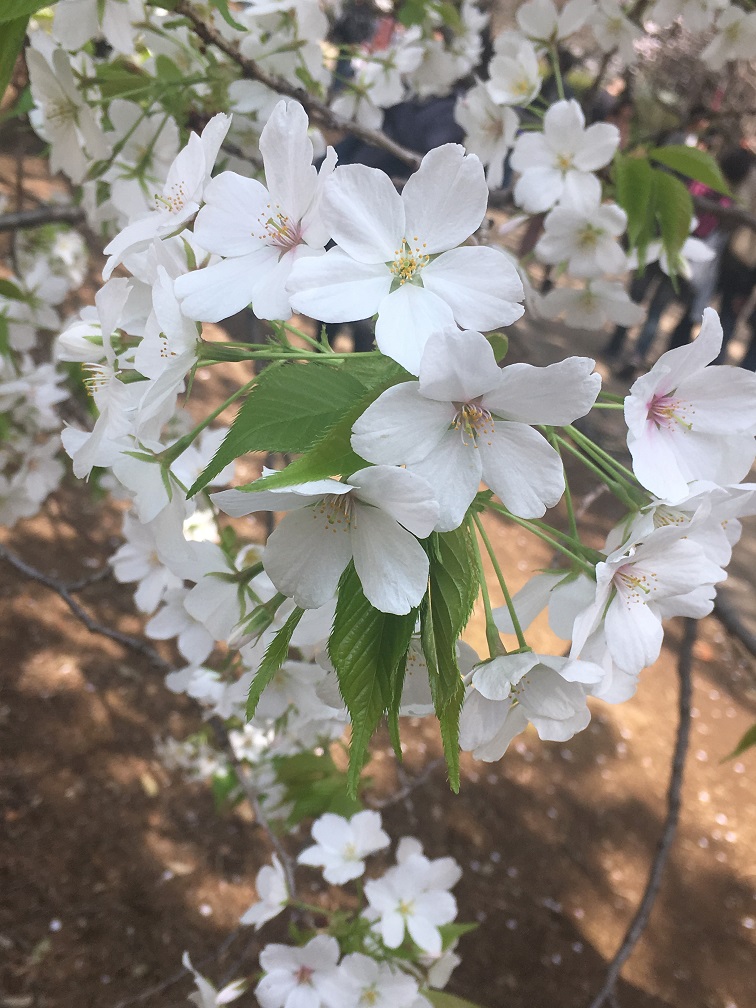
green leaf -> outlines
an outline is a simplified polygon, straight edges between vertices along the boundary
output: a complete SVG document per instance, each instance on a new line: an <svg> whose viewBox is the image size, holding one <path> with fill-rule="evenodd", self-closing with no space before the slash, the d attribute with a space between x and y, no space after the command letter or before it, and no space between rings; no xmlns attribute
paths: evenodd
<svg viewBox="0 0 756 1008"><path fill-rule="evenodd" d="M290 640L304 612L301 608L295 608L290 615L282 628L278 631L266 650L256 674L251 684L247 700L246 712L248 720L253 717L260 698L264 690L287 659Z"/></svg>
<svg viewBox="0 0 756 1008"><path fill-rule="evenodd" d="M417 616L416 609L403 616L379 612L366 600L352 562L350 563L340 581L334 624L328 643L328 652L337 674L340 691L349 712L352 726L348 783L349 794L356 794L369 743L383 713L391 708L392 698L397 692L395 681L404 676L407 652Z"/></svg>
<svg viewBox="0 0 756 1008"><path fill-rule="evenodd" d="M442 946L444 950L451 948L458 939L462 936L478 929L479 925L473 922L453 922L448 924L439 926L438 929L442 939Z"/></svg>
<svg viewBox="0 0 756 1008"><path fill-rule="evenodd" d="M153 79L135 68L122 62L113 62L97 66L95 73L102 96L108 100L124 96L135 97L151 90L155 83Z"/></svg>
<svg viewBox="0 0 756 1008"><path fill-rule="evenodd" d="M294 804L287 821L288 826L295 825L305 818L317 817L328 811L348 818L363 808L361 801L347 792L347 775L336 766L327 748L319 755L312 751L303 752L290 756L275 758L276 777L285 787L285 802Z"/></svg>
<svg viewBox="0 0 756 1008"><path fill-rule="evenodd" d="M716 161L711 154L698 148L685 145L672 145L653 149L649 153L649 158L679 173L689 179L700 182L712 189L726 195L731 195L730 189Z"/></svg>
<svg viewBox="0 0 756 1008"><path fill-rule="evenodd" d="M420 608L422 646L428 667L431 692L440 727L451 788L459 791L459 715L464 695L464 688L457 661L456 643L470 617L478 592L475 557L469 528L466 524L451 532L432 534L428 541L428 553L430 565L428 592Z"/></svg>
<svg viewBox="0 0 756 1008"><path fill-rule="evenodd" d="M0 23L5 23L15 21L25 17L26 21L31 15L44 8L53 6L58 0L2 0L2 4L0 4ZM7 29L3 29L3 35Z"/></svg>
<svg viewBox="0 0 756 1008"><path fill-rule="evenodd" d="M29 19L29 15L23 15L14 19L5 19L2 11L0 18L3 24L0 34L0 99L2 98L11 79L17 58L22 48Z"/></svg>
<svg viewBox="0 0 756 1008"><path fill-rule="evenodd" d="M228 0L211 0L212 4L219 12L226 23L231 27L242 32L247 32L248 30L245 26L237 22L231 15L228 5Z"/></svg>
<svg viewBox="0 0 756 1008"><path fill-rule="evenodd" d="M752 727L747 730L732 752L722 759L722 763L735 758L756 745L756 723Z"/></svg>
<svg viewBox="0 0 756 1008"><path fill-rule="evenodd" d="M280 471L258 480L245 489L252 491L281 489L294 485L327 478L336 475L348 475L365 467L368 463L352 450L350 441L352 428L356 420L375 398L374 392L368 394L343 416L309 451Z"/></svg>
<svg viewBox="0 0 756 1008"><path fill-rule="evenodd" d="M627 232L631 248L639 248L639 260L645 258L645 249L653 233L653 196L654 184L653 171L647 158L626 156L618 153L614 161L614 177L617 201L628 217Z"/></svg>
<svg viewBox="0 0 756 1008"><path fill-rule="evenodd" d="M486 335L486 338L492 348L496 361L499 362L505 358L508 351L509 341L508 336L503 333L496 331Z"/></svg>
<svg viewBox="0 0 756 1008"><path fill-rule="evenodd" d="M163 81L170 83L177 83L183 79L184 74L174 62L164 54L158 54L155 61L156 76Z"/></svg>
<svg viewBox="0 0 756 1008"><path fill-rule="evenodd" d="M431 989L424 989L421 993L428 999L435 1008L482 1008L478 1004L456 996L447 992Z"/></svg>
<svg viewBox="0 0 756 1008"><path fill-rule="evenodd" d="M676 271L676 267L682 247L689 235L693 212L692 198L687 188L680 180L669 174L660 170L654 170L655 210L660 227L662 243L667 256L671 277Z"/></svg>
<svg viewBox="0 0 756 1008"><path fill-rule="evenodd" d="M345 359L341 364L290 362L270 366L261 372L257 383L250 393L215 456L190 489L188 497L201 489L230 462L249 452L306 452L356 404L363 401L367 389L382 389L402 378L406 373L389 359L376 354L375 361L356 358L353 363Z"/></svg>
<svg viewBox="0 0 756 1008"><path fill-rule="evenodd" d="M0 296L13 300L26 301L25 295L17 285L6 279L0 278Z"/></svg>

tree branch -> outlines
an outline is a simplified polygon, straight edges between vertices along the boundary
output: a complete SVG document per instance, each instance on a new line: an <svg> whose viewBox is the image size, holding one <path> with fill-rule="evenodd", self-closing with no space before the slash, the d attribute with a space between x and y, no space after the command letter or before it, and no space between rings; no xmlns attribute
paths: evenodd
<svg viewBox="0 0 756 1008"><path fill-rule="evenodd" d="M5 232L29 229L52 223L66 223L77 224L84 221L85 215L83 208L72 204L44 204L38 208L31 210L23 210L0 215L0 232Z"/></svg>
<svg viewBox="0 0 756 1008"><path fill-rule="evenodd" d="M421 160L420 155L398 144L381 131L369 129L354 121L343 118L333 113L326 104L316 98L303 88L292 84L284 78L267 72L255 61L243 55L236 44L227 40L214 26L205 21L199 12L186 0L179 0L173 11L190 21L197 35L207 44L211 44L226 54L241 70L244 78L258 81L272 90L295 99L303 106L312 121L325 128L354 135L374 147L382 149L396 157L414 171L418 168Z"/></svg>
<svg viewBox="0 0 756 1008"><path fill-rule="evenodd" d="M658 842L644 893L635 915L618 950L609 965L604 985L590 1004L590 1008L599 1008L615 999L615 986L623 966L634 950L637 943L646 927L660 887L668 856L674 837L679 818L684 769L690 731L692 683L691 677L692 651L697 636L698 624L694 619L686 618L678 659L679 696L678 701L678 726L667 793L667 812L662 832Z"/></svg>

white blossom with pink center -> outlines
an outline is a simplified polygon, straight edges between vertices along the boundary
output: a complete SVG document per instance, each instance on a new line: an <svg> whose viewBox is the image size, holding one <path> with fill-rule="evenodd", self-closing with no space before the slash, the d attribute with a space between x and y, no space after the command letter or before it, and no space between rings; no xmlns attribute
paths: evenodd
<svg viewBox="0 0 756 1008"><path fill-rule="evenodd" d="M330 236L320 217L320 200L323 183L335 168L336 154L330 147L319 173L313 164L313 146L308 134L308 117L299 103L280 101L259 137L267 185L229 171L221 173L207 187L204 204L195 221L194 234L200 246L223 257L223 261L180 277L175 286L184 314L195 320L218 322L251 304L256 317L264 319L287 319L293 314L285 288L295 262L301 258L323 255Z"/></svg>
<svg viewBox="0 0 756 1008"><path fill-rule="evenodd" d="M679 502L689 496L689 483L695 480L708 480L720 486L738 483L747 475L756 454L753 437L756 432L756 375L743 369L729 366L707 366L718 355L722 340L722 328L715 310L707 308L698 338L689 345L671 350L662 355L649 373L636 380L625 402L625 416L628 427L628 446L632 456L635 475L642 484L658 497L670 502Z"/></svg>

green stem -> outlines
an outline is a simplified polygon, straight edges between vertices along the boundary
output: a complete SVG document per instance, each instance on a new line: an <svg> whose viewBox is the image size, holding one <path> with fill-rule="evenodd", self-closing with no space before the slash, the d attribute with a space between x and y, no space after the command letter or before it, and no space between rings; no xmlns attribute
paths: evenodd
<svg viewBox="0 0 756 1008"><path fill-rule="evenodd" d="M501 514L521 527L529 531L557 551L568 557L591 576L595 575L595 566L583 557L578 555L564 546L532 521L515 516L504 507L493 502L489 502L488 507Z"/></svg>
<svg viewBox="0 0 756 1008"><path fill-rule="evenodd" d="M471 539L475 553L476 563L478 574L478 580L485 613L486 638L489 651L489 657L493 658L504 653L498 629L495 624L484 570L482 561L482 557L475 532L471 529ZM477 516L473 515L473 523L477 525Z"/></svg>
<svg viewBox="0 0 756 1008"><path fill-rule="evenodd" d="M577 444L595 456L593 457L600 457L613 467L619 473L627 479L635 489L637 486L637 480L634 473L620 463L610 454L572 425L568 425L564 429Z"/></svg>
<svg viewBox="0 0 756 1008"><path fill-rule="evenodd" d="M288 350L280 347L272 349L250 350L248 344L228 342L218 343L199 341L199 360L201 364L210 364L224 362L240 362L250 360L306 360L332 362L359 357L375 356L375 352L326 353L294 348Z"/></svg>
<svg viewBox="0 0 756 1008"><path fill-rule="evenodd" d="M624 403L616 403L602 402L604 403L595 402L593 408L596 409L605 409L624 410Z"/></svg>
<svg viewBox="0 0 756 1008"><path fill-rule="evenodd" d="M631 511L637 510L638 506L636 502L627 491L622 483L618 482L615 474L609 473L605 469L601 468L579 448L571 442L557 435L559 443L575 457L603 483L607 486L616 497Z"/></svg>
<svg viewBox="0 0 756 1008"><path fill-rule="evenodd" d="M255 377L237 390L206 417L190 432L164 451L160 456L162 464L169 466L191 445L199 434L230 405L249 391L257 381Z"/></svg>
<svg viewBox="0 0 756 1008"><path fill-rule="evenodd" d="M492 565L495 572L507 606L518 642L519 648L524 649L528 647L504 577L491 543L479 515L474 513L473 518L479 534L485 546Z"/></svg>
<svg viewBox="0 0 756 1008"><path fill-rule="evenodd" d="M556 83L558 96L561 100L565 100L565 94L563 81L559 64L559 58L556 46L552 46L549 51L552 66Z"/></svg>

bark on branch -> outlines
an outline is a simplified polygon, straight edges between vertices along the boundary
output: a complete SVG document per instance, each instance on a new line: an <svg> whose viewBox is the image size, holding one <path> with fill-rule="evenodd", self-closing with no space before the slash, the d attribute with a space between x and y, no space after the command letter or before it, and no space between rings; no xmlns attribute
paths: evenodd
<svg viewBox="0 0 756 1008"><path fill-rule="evenodd" d="M16 231L29 229L52 223L64 223L79 224L85 220L84 208L70 204L47 204L31 210L23 210L4 214L0 214L0 232Z"/></svg>

